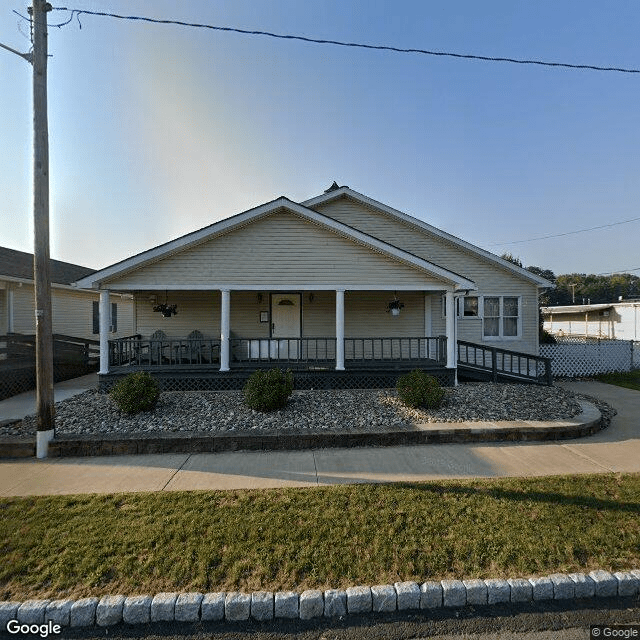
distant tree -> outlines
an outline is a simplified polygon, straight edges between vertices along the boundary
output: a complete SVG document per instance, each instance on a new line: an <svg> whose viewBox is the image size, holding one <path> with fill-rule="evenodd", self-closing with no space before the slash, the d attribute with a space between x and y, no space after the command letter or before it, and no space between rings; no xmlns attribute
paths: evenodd
<svg viewBox="0 0 640 640"><path fill-rule="evenodd" d="M514 256L510 253L509 252L505 252L500 256L501 258L510 262L520 267L523 267L523 264L520 258Z"/></svg>

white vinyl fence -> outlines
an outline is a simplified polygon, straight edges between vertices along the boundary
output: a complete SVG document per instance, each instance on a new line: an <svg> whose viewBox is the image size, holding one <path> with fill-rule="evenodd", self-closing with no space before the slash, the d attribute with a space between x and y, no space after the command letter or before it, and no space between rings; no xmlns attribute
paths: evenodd
<svg viewBox="0 0 640 640"><path fill-rule="evenodd" d="M552 358L552 376L563 376L572 377L587 376L615 371L624 372L640 367L640 342L617 340L606 340L564 337L559 339L557 344L540 344L540 356Z"/></svg>

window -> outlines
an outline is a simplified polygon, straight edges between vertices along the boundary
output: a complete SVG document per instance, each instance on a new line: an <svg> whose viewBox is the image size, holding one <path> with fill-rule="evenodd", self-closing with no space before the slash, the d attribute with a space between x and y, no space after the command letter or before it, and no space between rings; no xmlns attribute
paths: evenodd
<svg viewBox="0 0 640 640"><path fill-rule="evenodd" d="M485 296L483 299L483 335L485 338L518 337L519 333L520 305L520 299L515 296Z"/></svg>
<svg viewBox="0 0 640 640"><path fill-rule="evenodd" d="M478 296L467 296L459 301L458 315L462 317L478 317L479 313Z"/></svg>
<svg viewBox="0 0 640 640"><path fill-rule="evenodd" d="M99 301L93 301L92 305L93 307L93 315L92 330L93 334L99 334ZM117 333L117 303L111 303L111 316L110 329L109 329L111 333Z"/></svg>

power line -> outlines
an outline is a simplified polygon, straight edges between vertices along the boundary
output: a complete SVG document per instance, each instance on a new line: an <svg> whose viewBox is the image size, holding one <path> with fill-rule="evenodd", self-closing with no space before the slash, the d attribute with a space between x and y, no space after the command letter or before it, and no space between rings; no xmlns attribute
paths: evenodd
<svg viewBox="0 0 640 640"><path fill-rule="evenodd" d="M640 217L612 223L589 228L576 230L557 234L552 234L544 236L521 240L506 242L499 242L489 243L489 246L497 246L517 244L535 241L539 240L559 237L591 231L602 229L633 222L640 220Z"/></svg>
<svg viewBox="0 0 640 640"><path fill-rule="evenodd" d="M299 35L281 34L259 30L251 30L172 20L167 20L138 16L127 16L118 14L60 7L54 7L55 10L72 12L69 19L64 22L51 26L60 28L70 23L75 17L82 28L79 18L81 14L159 24L177 25L187 27L209 29L219 31L237 33L247 35L263 36L280 39L303 41L309 43L405 53L421 54L430 56L449 57L490 62L501 62L528 65L534 65L572 69L639 74L640 69L544 61L535 59L520 59L505 57L497 57L420 49L416 48L407 48L314 38Z"/></svg>
<svg viewBox="0 0 640 640"><path fill-rule="evenodd" d="M626 274L633 271L640 271L640 267L636 267L638 268L627 269L615 271L600 273L596 275L611 275L622 274Z"/></svg>

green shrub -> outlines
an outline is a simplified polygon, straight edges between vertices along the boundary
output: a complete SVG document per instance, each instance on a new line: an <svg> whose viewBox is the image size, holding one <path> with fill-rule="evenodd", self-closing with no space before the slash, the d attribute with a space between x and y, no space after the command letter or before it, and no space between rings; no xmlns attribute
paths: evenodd
<svg viewBox="0 0 640 640"><path fill-rule="evenodd" d="M293 389L293 375L290 369L284 373L278 368L264 371L260 370L255 371L249 378L243 390L246 405L252 409L264 412L277 410L285 407Z"/></svg>
<svg viewBox="0 0 640 640"><path fill-rule="evenodd" d="M153 409L157 402L160 394L157 382L148 372L137 372L128 375L117 382L110 391L110 396L122 412L132 414L147 410Z"/></svg>
<svg viewBox="0 0 640 640"><path fill-rule="evenodd" d="M540 341L539 339L540 344L556 344L557 340L555 336L547 331L543 329L540 335Z"/></svg>
<svg viewBox="0 0 640 640"><path fill-rule="evenodd" d="M433 409L438 408L441 404L445 394L438 381L435 377L429 375L423 371L416 369L407 374L403 375L399 378L396 386L400 399L408 406L414 408L422 408Z"/></svg>

